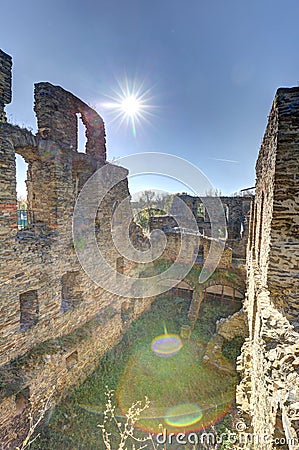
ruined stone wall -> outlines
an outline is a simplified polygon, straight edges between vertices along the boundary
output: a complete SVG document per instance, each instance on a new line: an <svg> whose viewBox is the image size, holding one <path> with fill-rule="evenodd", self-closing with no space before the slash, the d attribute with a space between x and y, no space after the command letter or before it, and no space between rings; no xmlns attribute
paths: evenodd
<svg viewBox="0 0 299 450"><path fill-rule="evenodd" d="M12 64L12 58L0 49L0 122L6 122L6 115L4 109L5 105L10 103L12 99L12 93L11 84L12 78L11 74Z"/></svg>
<svg viewBox="0 0 299 450"><path fill-rule="evenodd" d="M232 260L232 249L226 245L223 241L197 235L191 232L181 232L168 229L165 233L166 239L165 248L161 255L160 260L174 261L180 258L180 263L191 264L199 260L203 264L208 258L211 246L213 243L213 249L211 253L216 255L215 257L219 258L219 262L217 258L216 265L218 269L225 268L231 268L233 263ZM210 262L215 261L210 254Z"/></svg>
<svg viewBox="0 0 299 450"><path fill-rule="evenodd" d="M28 411L32 402L32 412L35 417L41 401L47 397L55 385L53 403L57 402L72 386L81 382L95 367L98 357L108 348L116 344L132 320L148 307L152 299L140 299L136 304L103 289L92 281L80 266L74 247L72 232L72 219L76 199L87 179L98 169L106 165L105 133L102 119L98 114L70 93L48 83L38 83L35 88L35 108L38 124L37 135L6 122L1 115L1 105L10 102L10 78L8 71L11 66L11 58L0 52L0 253L1 260L0 279L1 307L0 320L1 337L0 344L0 441L3 449L15 448L28 430ZM127 171L114 165L114 173L121 173L122 180L110 190L99 207L96 219L97 240L113 269L120 268L119 254L112 242L111 229L115 205L129 198ZM22 155L28 165L27 182L30 224L26 230L18 230L17 219L16 174L15 154ZM77 113L81 114L87 134L86 153L77 153ZM132 224L130 229L132 237L141 248L144 243L139 229ZM126 273L126 262L122 261L121 270Z"/></svg>
<svg viewBox="0 0 299 450"><path fill-rule="evenodd" d="M218 197L223 205L227 223L228 239L241 239L240 232L241 234L241 223L245 232L247 228L247 217L252 200L252 196L242 196L244 197L237 196L233 197L225 196ZM184 201L191 209L198 223L202 228L205 235L210 235L210 231L211 227L210 223L210 219L206 210L205 205L212 209L216 197L205 196L199 197L194 197L187 194L179 194L178 197Z"/></svg>
<svg viewBox="0 0 299 450"><path fill-rule="evenodd" d="M196 251L200 243L200 239L195 235L170 231L165 233L166 239L166 243L164 251L161 255L160 259L175 262L180 256L180 263L190 264L192 265L196 259L197 252Z"/></svg>
<svg viewBox="0 0 299 450"><path fill-rule="evenodd" d="M271 229L271 241L276 244L271 246L268 273L268 283L272 301L283 308L283 313L293 322L298 323L299 294L298 277L298 266L299 244L298 236L299 230L299 184L298 161L299 123L299 101L298 88L292 89L280 89L277 94L277 103L279 115L279 131L277 139L277 154L276 158L272 224Z"/></svg>
<svg viewBox="0 0 299 450"><path fill-rule="evenodd" d="M166 230L167 229L171 228L178 227L178 225L175 219L175 218L170 215L156 215L158 216L153 216L149 217L149 230L152 231L156 229Z"/></svg>
<svg viewBox="0 0 299 450"><path fill-rule="evenodd" d="M186 194L178 194L177 197L185 202L192 212L196 220L198 228L200 233L207 237L211 236L211 225L210 218L207 212L207 206L210 211L217 211L219 198L222 203L226 220L227 228L225 231L219 223L219 237L223 237L227 234L227 245L232 248L234 258L245 258L248 237L250 210L253 196L235 197L196 197ZM180 218L181 206L180 202L174 200L171 209L171 215L155 216L151 217L149 223L150 230L158 229L167 230L178 226L174 216Z"/></svg>
<svg viewBox="0 0 299 450"><path fill-rule="evenodd" d="M256 195L251 217L247 261L248 282L246 300L244 305L249 329L249 335L243 347L239 363L239 368L242 378L237 393L237 401L241 408L248 432L256 433L258 441L243 447L262 450L276 448L297 449L299 440L299 375L298 370L299 352L298 348L299 336L297 323L298 319L298 262L299 256L298 231L298 181L297 176L299 143L299 88L278 90L274 100L263 142L260 151L256 167L257 178L256 185ZM279 442L285 444L278 446Z"/></svg>
<svg viewBox="0 0 299 450"><path fill-rule="evenodd" d="M96 160L103 163L106 159L105 132L103 120L92 108L85 104L79 99L59 86L54 86L49 83L37 83L35 86L35 99L34 110L37 116L38 132L39 136L59 142L68 147L75 152L78 148L77 118L76 114L80 115L80 117L86 129L86 136L87 140L85 152Z"/></svg>
<svg viewBox="0 0 299 450"><path fill-rule="evenodd" d="M212 243L212 241L215 246L219 247L219 251L222 251L221 257L217 265L217 268L220 269L226 268L228 269L232 267L232 250L230 247L226 246L221 242L223 241L218 241L206 238L202 238L203 248L204 262L207 259L211 248Z"/></svg>

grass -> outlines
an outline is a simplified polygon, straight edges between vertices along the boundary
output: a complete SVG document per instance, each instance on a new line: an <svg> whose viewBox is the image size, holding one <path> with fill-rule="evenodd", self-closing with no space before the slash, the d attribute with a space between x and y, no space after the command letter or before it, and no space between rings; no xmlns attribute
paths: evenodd
<svg viewBox="0 0 299 450"><path fill-rule="evenodd" d="M240 337L236 337L229 341L226 340L223 346L222 351L223 355L230 361L234 363L236 363L237 356L241 354L241 348L244 342L244 339Z"/></svg>
<svg viewBox="0 0 299 450"><path fill-rule="evenodd" d="M101 430L97 425L102 422L105 405L105 394L106 386L114 390L117 403L116 413L120 421L132 403L147 396L151 402L149 409L145 410L139 423L139 429L158 433L160 423L167 427L168 432L174 431L178 432L196 430L208 427L223 418L233 403L237 378L228 374L223 374L201 363L206 343L213 333L216 319L232 313L227 305L225 312L219 303L203 303L199 319L192 333L190 340L184 342L181 351L169 358L158 357L151 349L151 343L155 337L163 334L166 327L168 333L179 334L181 325L187 322L188 300L159 297L152 306L151 310L143 314L139 319L132 323L121 343L104 355L99 361L98 367L94 373L53 411L48 418L48 424L41 432L41 437L29 448L36 449L80 449L84 450L105 449L101 436ZM178 406L183 408L187 404L195 404L199 406L202 417L197 423L183 428L173 428L164 422L165 416L171 408ZM228 354L232 355L233 351L230 347Z"/></svg>

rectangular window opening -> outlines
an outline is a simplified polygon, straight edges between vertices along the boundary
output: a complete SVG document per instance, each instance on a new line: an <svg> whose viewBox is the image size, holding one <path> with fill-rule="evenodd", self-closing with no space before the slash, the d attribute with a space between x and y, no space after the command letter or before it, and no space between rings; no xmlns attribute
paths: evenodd
<svg viewBox="0 0 299 450"><path fill-rule="evenodd" d="M16 154L16 179L17 201L17 221L18 229L22 230L27 228L29 224L29 217L28 198L27 181L28 169L28 165L25 160L20 154Z"/></svg>
<svg viewBox="0 0 299 450"><path fill-rule="evenodd" d="M81 289L81 277L79 271L70 271L63 275L61 281L62 285L61 296L61 311L64 312L70 311L74 309L83 301L83 297Z"/></svg>
<svg viewBox="0 0 299 450"><path fill-rule="evenodd" d="M87 141L86 134L86 128L84 124L83 123L82 118L80 113L78 113L76 114L77 118L77 146L78 152L82 153L86 153L86 145Z"/></svg>
<svg viewBox="0 0 299 450"><path fill-rule="evenodd" d="M19 298L20 304L20 330L24 331L34 326L38 321L39 314L39 310L38 297L37 290L33 290L20 294Z"/></svg>

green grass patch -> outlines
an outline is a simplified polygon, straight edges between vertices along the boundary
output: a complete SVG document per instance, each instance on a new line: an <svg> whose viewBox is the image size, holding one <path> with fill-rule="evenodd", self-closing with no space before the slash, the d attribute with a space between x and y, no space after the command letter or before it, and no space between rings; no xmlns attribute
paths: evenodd
<svg viewBox="0 0 299 450"><path fill-rule="evenodd" d="M47 425L41 432L41 436L30 448L35 449L80 449L84 450L105 449L98 424L102 423L106 400L105 395L106 386L115 391L116 413L121 424L124 418L125 413L134 401L143 400L146 395L151 402L149 408L143 412L139 428L148 432L159 432L159 424L166 426L168 431L180 432L201 429L217 422L226 414L234 401L236 377L218 372L214 369L201 364L206 344L213 333L216 319L223 316L223 304L204 302L199 319L189 341L183 341L183 347L178 353L168 358L159 357L151 349L152 339L166 332L179 335L181 325L186 324L189 304L188 300L166 298L161 296L153 303L152 308L132 323L122 341L113 349L107 352L99 361L99 365L94 373L53 411ZM175 406L195 403L202 412L197 423L181 428L173 428L164 421L168 411ZM115 432L111 427L111 434ZM115 447L117 438L115 433Z"/></svg>
<svg viewBox="0 0 299 450"><path fill-rule="evenodd" d="M234 363L236 363L237 356L238 357L241 353L241 348L244 342L244 338L242 337L236 337L229 341L226 340L222 348L222 352L225 357L230 361Z"/></svg>

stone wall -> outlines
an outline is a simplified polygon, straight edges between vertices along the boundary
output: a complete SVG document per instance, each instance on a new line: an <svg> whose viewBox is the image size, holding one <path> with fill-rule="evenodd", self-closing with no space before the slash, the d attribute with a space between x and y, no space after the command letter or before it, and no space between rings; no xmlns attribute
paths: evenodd
<svg viewBox="0 0 299 450"><path fill-rule="evenodd" d="M250 226L247 260L248 286L244 309L246 313L249 331L239 362L239 369L242 379L237 392L237 398L248 432L256 433L258 441L243 447L262 450L278 448L298 449L299 435L299 375L298 368L299 354L298 303L299 299L298 268L299 252L298 229L299 182L298 171L299 133L299 88L278 89L274 100L256 166L256 194ZM279 441L284 444L279 446Z"/></svg>
<svg viewBox="0 0 299 450"><path fill-rule="evenodd" d="M178 225L175 219L175 218L170 215L158 215L154 216L150 216L149 219L149 230L152 231L157 229L164 230L168 230L172 228L178 227Z"/></svg>
<svg viewBox="0 0 299 450"><path fill-rule="evenodd" d="M102 119L94 110L72 94L59 86L54 86L49 83L37 83L35 86L35 99L34 110L36 114L38 127L38 135L44 138L53 140L61 143L75 152L78 148L78 142L77 123L78 119L77 114L79 115L86 129L86 144L85 153L93 157L97 161L104 163L106 159L105 133L104 124Z"/></svg>
<svg viewBox="0 0 299 450"><path fill-rule="evenodd" d="M72 233L72 218L76 199L87 179L98 169L106 165L105 131L102 118L88 106L63 88L46 83L38 83L35 87L35 111L37 116L38 132L34 136L30 131L7 123L5 119L4 105L10 102L11 58L0 51L0 255L1 259L0 280L1 285L0 344L0 440L3 449L15 448L28 429L28 416L29 408L35 418L42 401L55 389L52 400L54 405L74 385L80 383L95 368L99 356L108 348L116 344L131 321L148 308L152 299L140 299L127 307L128 300L106 291L92 281L81 267L74 249ZM98 244L108 258L112 268L117 269L120 255L112 244L111 229L115 205L129 198L127 170L114 165L114 173L121 173L122 180L106 195L98 210L96 222ZM17 221L16 170L15 154L21 155L28 165L27 179L29 226L24 230L19 230ZM87 141L85 153L79 153L77 149L77 118L76 114L80 114L86 130ZM130 227L132 242L138 248L148 244L138 227L132 223ZM122 269L124 273L128 270L123 260Z"/></svg>
<svg viewBox="0 0 299 450"><path fill-rule="evenodd" d="M215 254L215 258L220 258L215 260L218 269L228 268L232 268L233 263L232 258L232 249L229 247L221 240L206 237L192 233L176 231L171 228L164 232L167 239L164 251L161 255L160 260L177 261L184 264L193 264L197 262L203 263L207 260L208 256L210 257L210 265L214 261L213 254ZM213 244L213 248L210 256L208 255Z"/></svg>
<svg viewBox="0 0 299 450"><path fill-rule="evenodd" d="M191 210L196 220L199 232L207 237L211 237L211 224L207 209L211 211L216 211L219 206L219 198L222 203L226 221L227 230L220 230L219 238L227 236L227 245L232 248L234 258L245 258L248 235L250 211L253 196L233 197L210 197L206 196L200 197L196 197L186 194L177 194L178 199L175 198L171 207L171 215L155 216L150 217L149 226L151 231L156 229L169 230L172 228L177 227L177 223L174 217L180 218L182 210L180 200L183 200ZM218 228L223 228L220 224Z"/></svg>
<svg viewBox="0 0 299 450"><path fill-rule="evenodd" d="M235 291L239 291L242 300L245 293L245 268L233 265L232 254L232 249L225 245L222 240L218 240L186 232L181 232L170 229L164 233L167 239L164 251L161 254L156 263L168 261L189 265L195 269L190 271L183 279L183 283L189 284L189 288L192 292L192 297L188 314L188 320L192 328L198 319L201 305L207 295L207 288L214 286L222 286L222 297L224 288L230 288L229 295L233 304L235 300ZM211 272L208 278L199 282L199 277L203 270L203 266L205 271ZM176 291L172 288L171 295ZM180 259L177 258L180 253ZM180 288L181 284L176 286ZM183 247L183 252L180 251Z"/></svg>
<svg viewBox="0 0 299 450"><path fill-rule="evenodd" d="M203 234L209 236L211 228L210 218L206 209L213 210L213 205L218 206L214 199L219 198L223 206L227 223L227 227L228 239L241 239L241 233L246 234L247 227L248 215L253 197L251 196L234 196L236 197L222 196L216 197L210 196L194 197L187 194L180 194L177 196L188 205L192 211L197 221L200 228L202 228Z"/></svg>
<svg viewBox="0 0 299 450"><path fill-rule="evenodd" d="M219 251L222 251L221 257L218 263L217 264L217 268L220 269L224 269L224 268L228 269L232 267L232 249L229 247L223 244L224 243L220 240L218 241L214 239L210 238L202 238L201 241L202 241L203 249L203 257L205 262L207 260L211 247L212 244L218 248L219 248Z"/></svg>
<svg viewBox="0 0 299 450"><path fill-rule="evenodd" d="M12 98L11 80L12 80L11 72L12 66L12 58L0 49L0 122L6 122L6 115L4 109L5 105L9 104L11 102Z"/></svg>

